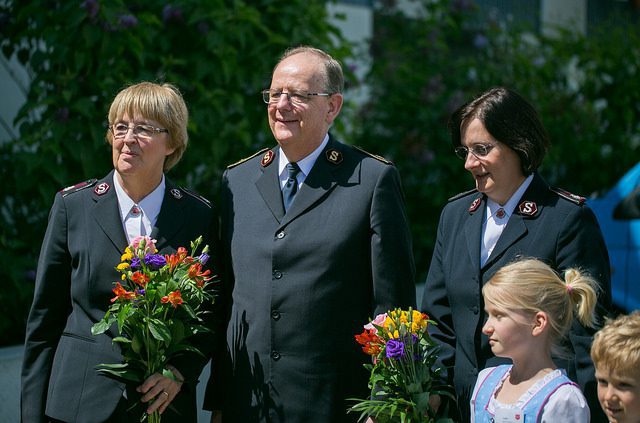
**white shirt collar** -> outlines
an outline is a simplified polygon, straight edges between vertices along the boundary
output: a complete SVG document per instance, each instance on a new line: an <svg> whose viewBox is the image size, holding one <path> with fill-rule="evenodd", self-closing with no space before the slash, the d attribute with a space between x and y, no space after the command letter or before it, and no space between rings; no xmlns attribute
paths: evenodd
<svg viewBox="0 0 640 423"><path fill-rule="evenodd" d="M147 230L147 234L150 234L152 228L155 224L161 208L164 197L166 184L164 175L163 173L161 181L157 187L136 205L143 210L143 220L145 220L145 227ZM120 211L121 220L124 223L132 207L136 204L126 193L120 183L117 173L115 171L113 178Z"/></svg>
<svg viewBox="0 0 640 423"><path fill-rule="evenodd" d="M505 211L506 215L503 219L507 220L512 214L526 190L527 190L533 179L533 173L527 177L505 204L504 206L501 206L497 203L487 198L487 205L486 220L490 219L501 208Z"/></svg>
<svg viewBox="0 0 640 423"><path fill-rule="evenodd" d="M301 172L298 173L297 178L299 184L302 184L307 176L310 172L317 159L329 141L329 135L326 134L321 144L310 154L298 162L297 163L300 168ZM286 166L289 162L289 161L281 147L280 149L278 169L279 171L279 177L281 184L281 189L284 185L288 177Z"/></svg>

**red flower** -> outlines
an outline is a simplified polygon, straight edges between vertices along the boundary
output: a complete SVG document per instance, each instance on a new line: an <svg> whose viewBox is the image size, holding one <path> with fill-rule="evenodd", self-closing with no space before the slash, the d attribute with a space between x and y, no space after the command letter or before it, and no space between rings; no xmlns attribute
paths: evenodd
<svg viewBox="0 0 640 423"><path fill-rule="evenodd" d="M150 277L147 275L139 271L134 272L131 277L133 281L133 282L139 285L144 288L149 281L150 281Z"/></svg>
<svg viewBox="0 0 640 423"><path fill-rule="evenodd" d="M126 291L119 282L116 282L116 287L112 289L113 293L117 296L111 299L112 303L119 299L124 300L130 300L135 299L136 295L135 293L130 291Z"/></svg>
<svg viewBox="0 0 640 423"><path fill-rule="evenodd" d="M363 346L362 349L366 354L374 356L380 353L381 349L384 344L384 342L380 337L376 335L373 329L365 329L361 335L355 335L356 341Z"/></svg>
<svg viewBox="0 0 640 423"><path fill-rule="evenodd" d="M166 296L163 296L161 300L162 303L171 303L175 309L177 306L183 303L183 298L182 300L181 294L179 290L177 290L170 293Z"/></svg>
<svg viewBox="0 0 640 423"><path fill-rule="evenodd" d="M202 273L202 263L197 262L190 266L188 273L189 278L195 281L198 287L201 288L204 286L204 282L210 279L209 275L210 275L211 271L209 269Z"/></svg>

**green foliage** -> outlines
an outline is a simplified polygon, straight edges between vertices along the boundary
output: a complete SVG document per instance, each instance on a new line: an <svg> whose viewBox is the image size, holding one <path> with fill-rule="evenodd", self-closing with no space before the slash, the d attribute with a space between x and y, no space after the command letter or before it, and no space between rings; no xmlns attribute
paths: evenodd
<svg viewBox="0 0 640 423"><path fill-rule="evenodd" d="M354 142L395 162L401 172L411 224L419 279L424 280L429 267L440 212L449 197L474 187L473 181L459 159L454 155L447 127L448 117L457 107L493 86L503 85L518 91L536 107L550 135L552 147L540 171L549 183L586 196L597 190L606 189L637 161L640 136L640 27L631 25L605 26L586 37L560 30L556 38L544 36L511 23L485 19L471 1L417 0L411 3L419 9L417 17L407 18L392 0L383 3L375 15L375 33L371 48L373 66L366 82L371 89L371 100L362 109L355 124Z"/></svg>
<svg viewBox="0 0 640 423"><path fill-rule="evenodd" d="M0 1L0 48L7 59L17 57L32 79L28 96L15 121L20 133L20 138L0 146L0 175L3 181L0 198L0 246L4 252L0 264L5 271L5 282L0 301L6 309L0 322L1 342L9 344L22 342L26 317L33 292L33 279L38 251L46 224L47 214L56 191L85 179L104 176L112 166L109 147L105 141L105 127L108 108L115 94L126 85L144 80L173 83L181 89L190 112L190 143L183 159L171 172L171 177L215 201L220 175L226 166L273 142L266 120L266 110L258 92L268 85L271 71L281 53L289 46L309 44L331 51L339 59L349 54L349 49L336 28L329 24L325 1L317 0L143 0L81 1L39 0L25 1Z"/></svg>

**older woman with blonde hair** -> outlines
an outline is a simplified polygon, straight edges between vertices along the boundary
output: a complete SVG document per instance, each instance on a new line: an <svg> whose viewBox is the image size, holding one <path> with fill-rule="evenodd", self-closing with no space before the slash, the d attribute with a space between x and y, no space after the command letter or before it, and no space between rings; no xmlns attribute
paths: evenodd
<svg viewBox="0 0 640 423"><path fill-rule="evenodd" d="M167 367L174 377L152 374L141 386L131 386L97 374L95 367L101 363L116 363L122 360L120 352L112 343L115 333L108 331L98 336L91 336L91 326L103 317L110 304L113 284L119 276L114 267L119 262L122 251L137 236L148 235L157 240L156 246L161 254L170 253L203 234L205 244L214 244L217 231L217 218L208 200L172 183L165 175L181 158L187 146L188 110L178 89L174 85L142 82L125 88L116 95L109 110L106 138L111 147L114 170L101 179L92 179L63 189L55 195L38 262L34 297L27 324L24 360L22 370L21 412L23 421L34 422L60 421L71 422L138 421L142 410L163 412L163 421L196 421L195 383L206 360L194 355L186 356Z"/></svg>

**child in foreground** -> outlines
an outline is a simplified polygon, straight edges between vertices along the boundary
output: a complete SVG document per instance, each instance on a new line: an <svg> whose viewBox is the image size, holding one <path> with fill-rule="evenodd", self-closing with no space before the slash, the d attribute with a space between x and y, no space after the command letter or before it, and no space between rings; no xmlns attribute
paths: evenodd
<svg viewBox="0 0 640 423"><path fill-rule="evenodd" d="M622 315L615 319L608 321L602 329L595 334L591 350L591 355L596 370L595 374L598 384L597 388L599 401L610 423L640 423L640 310L628 315Z"/></svg>
<svg viewBox="0 0 640 423"><path fill-rule="evenodd" d="M568 378L564 369L558 369L552 359L552 353L562 354L560 343L570 328L575 315L586 326L594 326L597 284L594 280L575 269L566 270L563 281L548 265L536 259L525 259L508 265L499 270L482 289L488 318L481 331L488 336L492 352L499 357L510 358L514 363L485 369L479 373L471 399L471 421L476 423L493 422L540 422L585 423L590 421L590 411L580 388Z"/></svg>

